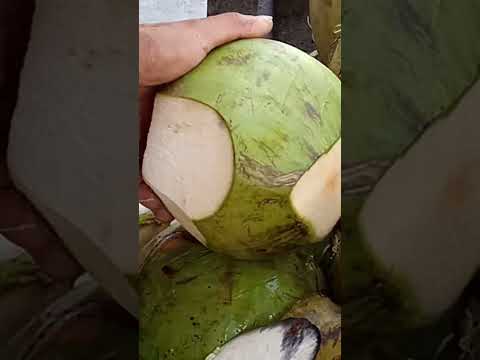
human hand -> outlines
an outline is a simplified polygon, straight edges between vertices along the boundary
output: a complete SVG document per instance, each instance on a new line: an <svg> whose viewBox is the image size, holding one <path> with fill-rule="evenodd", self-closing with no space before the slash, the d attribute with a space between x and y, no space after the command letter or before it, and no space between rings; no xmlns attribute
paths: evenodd
<svg viewBox="0 0 480 360"><path fill-rule="evenodd" d="M151 119L155 94L157 86L170 82L184 75L201 63L211 50L219 46L232 41L243 38L252 38L266 36L272 29L273 23L271 17L242 15L237 13L226 13L199 20L191 20L172 23L140 26L139 31L139 92L140 146L141 162L146 144L146 140ZM151 210L160 221L168 222L173 219L160 200L144 182L140 180L139 189L139 199L141 204Z"/></svg>

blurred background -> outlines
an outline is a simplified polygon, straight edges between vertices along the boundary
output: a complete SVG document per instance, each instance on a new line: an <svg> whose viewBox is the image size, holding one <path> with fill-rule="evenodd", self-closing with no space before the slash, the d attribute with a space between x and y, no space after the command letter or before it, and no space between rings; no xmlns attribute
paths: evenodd
<svg viewBox="0 0 480 360"><path fill-rule="evenodd" d="M54 279L39 268L28 254L7 240L7 231L2 231L5 236L0 236L0 359L44 360L67 359L111 360L116 359L134 359L138 357L138 339L137 322L113 300L88 274L84 274L73 283ZM0 192L4 193L13 191L7 175L5 155L11 118L16 105L20 75L24 57L28 44L35 1L0 1ZM258 0L208 0L208 14L213 15L231 11L249 14L267 14L273 11L274 25L273 38L293 45L309 53L316 49L308 23L308 0L270 1ZM0 217L12 212L8 204L0 201ZM46 261L56 261L51 257L46 256Z"/></svg>

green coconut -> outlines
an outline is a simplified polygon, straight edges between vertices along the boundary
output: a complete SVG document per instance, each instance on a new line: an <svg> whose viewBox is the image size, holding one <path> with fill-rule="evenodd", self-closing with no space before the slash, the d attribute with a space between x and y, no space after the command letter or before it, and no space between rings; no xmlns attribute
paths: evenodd
<svg viewBox="0 0 480 360"><path fill-rule="evenodd" d="M157 94L144 157L142 171L144 180L163 201L168 209L187 230L210 249L242 259L252 259L301 245L316 242L326 237L340 217L340 118L341 114L340 81L329 69L313 58L293 47L277 41L262 39L252 39L233 42L214 51L194 70Z"/></svg>
<svg viewBox="0 0 480 360"><path fill-rule="evenodd" d="M147 261L142 269L141 282L142 299L140 325L140 359L145 360L168 359L197 360L202 359L240 333L261 326L267 325L282 317L296 302L312 294L316 288L316 276L317 270L312 258L297 254L288 254L263 261L247 261L237 260L211 251L195 241L190 242L184 232L170 234L164 238L158 252Z"/></svg>
<svg viewBox="0 0 480 360"><path fill-rule="evenodd" d="M343 67L346 71L341 88L344 94L342 115L347 124L343 129L344 146L342 164L342 205L349 205L358 210L368 194L393 163L402 156L431 124L449 112L478 77L480 58L480 43L475 39L480 30L480 24L477 20L480 13L480 4L474 0L463 0L455 2L373 0L369 2L367 10L364 3L351 1L343 5L344 40L350 45L343 49ZM361 204L352 204L359 198Z"/></svg>
<svg viewBox="0 0 480 360"><path fill-rule="evenodd" d="M480 163L480 145L477 139L479 128L476 114L479 110L480 82L477 82L447 116L435 123L383 177L375 187L363 206L354 233L355 243L343 252L356 268L349 271L346 279L352 287L368 287L369 276L359 282L360 275L376 273L376 281L380 281L384 288L397 294L397 305L410 314L420 323L434 319L453 305L480 267L480 248L478 223L480 219L477 209L480 201L480 167L472 165ZM457 144L454 150L442 145L453 139ZM442 161L431 161L433 148ZM391 215L397 212L401 217Z"/></svg>
<svg viewBox="0 0 480 360"><path fill-rule="evenodd" d="M345 327L353 329L362 328L371 335L417 328L433 324L455 305L480 263L479 222L477 207L480 200L479 143L476 136L479 132L477 119L480 85L477 80L480 63L480 45L473 34L480 34L480 4L473 0L445 2L375 0L369 3L368 12L361 2L350 2L344 6L344 37L350 46L344 48L343 75L343 118L347 125L343 130L344 143L342 165L342 219L344 230L342 238L342 279L345 298L342 310Z"/></svg>

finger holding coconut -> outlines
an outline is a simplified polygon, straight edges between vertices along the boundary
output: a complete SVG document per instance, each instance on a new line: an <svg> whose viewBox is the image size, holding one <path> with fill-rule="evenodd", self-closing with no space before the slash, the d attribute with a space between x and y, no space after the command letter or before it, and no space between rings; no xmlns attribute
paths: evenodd
<svg viewBox="0 0 480 360"><path fill-rule="evenodd" d="M201 65L157 95L143 163L143 179L162 200L168 209L188 231L209 248L239 258L250 259L323 239L331 230L340 217L340 81L327 67L294 47L272 40L254 39L233 42L212 52Z"/></svg>

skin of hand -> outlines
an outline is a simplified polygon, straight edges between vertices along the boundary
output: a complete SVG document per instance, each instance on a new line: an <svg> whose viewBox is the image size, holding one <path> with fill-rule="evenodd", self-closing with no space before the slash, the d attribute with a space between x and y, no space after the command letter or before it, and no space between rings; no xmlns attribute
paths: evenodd
<svg viewBox="0 0 480 360"><path fill-rule="evenodd" d="M139 90L140 150L140 169L153 108L155 94L159 86L171 82L187 73L200 64L210 51L219 46L238 39L263 37L271 32L273 25L272 17L266 16L252 16L235 13L227 13L203 19L161 24L139 26ZM139 200L142 205L150 209L160 222L168 222L173 219L160 200L146 184L140 178L139 189Z"/></svg>

